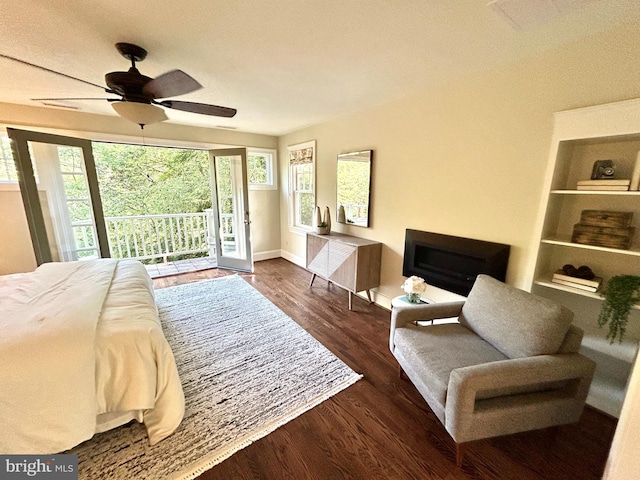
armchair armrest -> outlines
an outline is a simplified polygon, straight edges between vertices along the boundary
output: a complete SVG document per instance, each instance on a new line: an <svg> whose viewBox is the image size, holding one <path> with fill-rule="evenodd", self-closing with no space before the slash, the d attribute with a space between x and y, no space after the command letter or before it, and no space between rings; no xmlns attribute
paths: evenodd
<svg viewBox="0 0 640 480"><path fill-rule="evenodd" d="M464 301L457 301L455 302L449 302L428 304L408 305L404 305L393 308L391 316L390 337L390 350L394 351L394 345L393 340L396 328L401 328L409 323L417 321L429 321L439 319L455 317L460 315Z"/></svg>
<svg viewBox="0 0 640 480"><path fill-rule="evenodd" d="M543 355L531 357L504 360L454 369L450 374L445 408L447 421L447 431L464 430L466 425L474 414L477 400L527 393L541 392L549 389L551 385L566 381L574 381L575 386L570 395L578 402L585 401L595 369L595 363L581 354L572 353L568 354Z"/></svg>

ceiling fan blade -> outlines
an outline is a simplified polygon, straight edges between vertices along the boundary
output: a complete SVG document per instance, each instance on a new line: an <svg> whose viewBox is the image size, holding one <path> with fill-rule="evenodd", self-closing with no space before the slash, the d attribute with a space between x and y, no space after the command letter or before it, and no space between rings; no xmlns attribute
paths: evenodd
<svg viewBox="0 0 640 480"><path fill-rule="evenodd" d="M99 88L103 90L108 91L105 87L82 79L77 78L67 74L63 73L38 65L16 58L8 55L0 54L0 58L4 58L10 60L29 66L51 73L70 79L90 85Z"/></svg>
<svg viewBox="0 0 640 480"><path fill-rule="evenodd" d="M236 109L214 105L191 102L168 100L160 102L155 102L165 107L183 111L207 115L231 118L237 113Z"/></svg>
<svg viewBox="0 0 640 480"><path fill-rule="evenodd" d="M192 92L202 88L202 85L186 73L180 70L172 70L157 77L145 84L142 90L143 94L148 98L164 98L178 96Z"/></svg>
<svg viewBox="0 0 640 480"><path fill-rule="evenodd" d="M31 101L82 101L89 100L112 101L118 101L122 99L118 98L97 98L93 97L89 98L75 97L70 98L32 98Z"/></svg>

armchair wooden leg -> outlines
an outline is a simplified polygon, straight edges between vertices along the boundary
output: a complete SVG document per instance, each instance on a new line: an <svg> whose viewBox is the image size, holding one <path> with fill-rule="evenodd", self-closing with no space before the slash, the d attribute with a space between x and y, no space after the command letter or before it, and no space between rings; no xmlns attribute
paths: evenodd
<svg viewBox="0 0 640 480"><path fill-rule="evenodd" d="M465 454L468 443L456 443L456 463L457 467L461 467L462 466L464 454Z"/></svg>

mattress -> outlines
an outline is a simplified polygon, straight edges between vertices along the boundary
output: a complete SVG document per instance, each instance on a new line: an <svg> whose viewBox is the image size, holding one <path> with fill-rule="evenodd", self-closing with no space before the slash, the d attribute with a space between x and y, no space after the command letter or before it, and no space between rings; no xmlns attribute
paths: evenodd
<svg viewBox="0 0 640 480"><path fill-rule="evenodd" d="M140 261L101 260L44 264L31 273L0 277L0 383L0 453L54 453L66 450L88 439L94 434L134 419L145 424L151 445L159 442L177 428L184 415L184 397L172 351L163 334L154 300L152 282Z"/></svg>

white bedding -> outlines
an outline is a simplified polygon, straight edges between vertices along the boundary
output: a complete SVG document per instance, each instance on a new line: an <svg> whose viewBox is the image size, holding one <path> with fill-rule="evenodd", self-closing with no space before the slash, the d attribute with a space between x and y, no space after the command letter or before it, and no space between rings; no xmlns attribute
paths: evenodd
<svg viewBox="0 0 640 480"><path fill-rule="evenodd" d="M152 283L140 262L105 260L46 264L29 274L0 277L0 453L53 453L66 450L89 438L94 434L134 418L144 422L152 445L176 430L184 414L184 398L172 352L162 332L153 298Z"/></svg>

